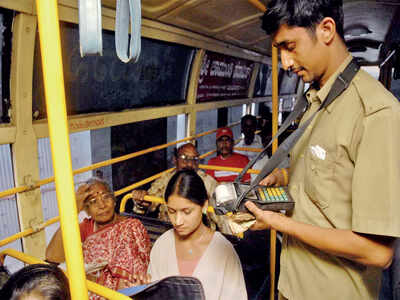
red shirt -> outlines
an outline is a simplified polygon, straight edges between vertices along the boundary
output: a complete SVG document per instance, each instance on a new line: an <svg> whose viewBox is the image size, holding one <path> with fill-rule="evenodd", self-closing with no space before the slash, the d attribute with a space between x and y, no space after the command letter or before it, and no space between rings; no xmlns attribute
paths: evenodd
<svg viewBox="0 0 400 300"><path fill-rule="evenodd" d="M234 152L232 155L227 158L224 158L220 155L213 158L208 161L208 165L222 166L227 167L244 168L248 164L249 160L247 156L240 154ZM238 175L238 173L230 171L206 170L206 173L215 178L219 182L233 182ZM246 173L241 180L244 182L250 182L250 174Z"/></svg>

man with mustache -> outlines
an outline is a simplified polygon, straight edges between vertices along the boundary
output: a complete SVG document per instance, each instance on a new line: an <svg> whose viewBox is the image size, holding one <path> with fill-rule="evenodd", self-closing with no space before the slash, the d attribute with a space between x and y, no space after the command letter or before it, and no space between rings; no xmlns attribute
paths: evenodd
<svg viewBox="0 0 400 300"><path fill-rule="evenodd" d="M271 36L273 43L279 50L283 68L294 72L306 82L311 82L311 87L306 93L308 107L301 120L300 126L321 106L335 85L344 86L342 92L329 104L319 111L292 150L290 157L290 169L277 169L262 181L267 185L285 185L289 180L289 192L296 203L290 216L258 209L253 203L247 201L246 206L258 219L253 229L274 229L283 233L280 274L278 287L281 299L377 299L382 269L390 266L393 255L393 240L400 235L400 222L398 215L400 208L400 106L396 98L371 76L355 66L344 41L342 0L270 0L263 20L263 29Z"/></svg>
<svg viewBox="0 0 400 300"><path fill-rule="evenodd" d="M208 161L208 165L221 166L227 167L244 168L248 164L249 160L247 156L233 152L234 141L233 138L233 134L230 128L225 127L217 129L216 135L217 157L212 158ZM215 178L219 182L233 182L239 173L231 171L208 170L205 172ZM250 179L250 174L246 173L242 180L247 183Z"/></svg>

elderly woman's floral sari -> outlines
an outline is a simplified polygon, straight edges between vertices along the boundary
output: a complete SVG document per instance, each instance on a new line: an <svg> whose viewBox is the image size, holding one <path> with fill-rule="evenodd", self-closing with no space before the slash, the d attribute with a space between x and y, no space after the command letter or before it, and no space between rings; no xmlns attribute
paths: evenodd
<svg viewBox="0 0 400 300"><path fill-rule="evenodd" d="M80 226L83 245L83 252L85 264L91 266L94 270L90 275L96 278L96 282L109 288L115 290L135 285L134 275L139 274L146 274L149 261L149 256L151 245L146 229L138 219L128 218L116 223L108 225L94 232L94 221L91 219L85 219ZM92 300L104 299L104 298L91 293L90 298ZM96 266L98 267L96 272Z"/></svg>

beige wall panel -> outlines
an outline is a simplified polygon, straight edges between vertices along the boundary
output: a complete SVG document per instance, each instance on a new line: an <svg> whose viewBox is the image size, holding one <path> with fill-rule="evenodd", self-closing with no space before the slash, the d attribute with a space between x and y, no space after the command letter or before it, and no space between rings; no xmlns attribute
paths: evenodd
<svg viewBox="0 0 400 300"><path fill-rule="evenodd" d="M146 17L154 19L172 10L188 1L186 0L143 0L141 1L142 7L142 15Z"/></svg>
<svg viewBox="0 0 400 300"><path fill-rule="evenodd" d="M264 49L269 49L268 52L265 52L267 56L268 54L270 58L272 46L272 42L270 38L269 37L268 39L266 35L265 38L262 38L259 40L254 44L251 46L257 51L267 51Z"/></svg>
<svg viewBox="0 0 400 300"><path fill-rule="evenodd" d="M32 125L32 88L33 58L35 39L35 35L37 26L35 17L23 14L18 14L14 21L11 66L11 102L13 107L11 121L16 127L16 138L12 146L15 186L32 185L40 179L39 171L37 141ZM25 230L43 222L43 216L40 189L36 188L34 190L17 194L17 205L21 230ZM43 258L46 245L45 240L45 233L42 231L23 239L23 244L24 252L39 258Z"/></svg>
<svg viewBox="0 0 400 300"><path fill-rule="evenodd" d="M0 125L0 144L10 144L15 142L16 134L16 128L15 126L5 125Z"/></svg>
<svg viewBox="0 0 400 300"><path fill-rule="evenodd" d="M14 10L31 14L33 12L35 3L34 2L33 0L1 0L0 2L0 6L5 8Z"/></svg>
<svg viewBox="0 0 400 300"><path fill-rule="evenodd" d="M255 7L246 1L230 0L199 0L195 1L188 1L183 5L171 12L159 18L159 20L209 35L213 35L216 33L227 29L238 24L249 21L249 20L258 18L261 14Z"/></svg>

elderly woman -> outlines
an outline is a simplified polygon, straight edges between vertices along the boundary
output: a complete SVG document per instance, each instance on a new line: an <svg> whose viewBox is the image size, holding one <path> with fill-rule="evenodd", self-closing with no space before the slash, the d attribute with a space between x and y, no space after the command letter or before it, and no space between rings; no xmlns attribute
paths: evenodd
<svg viewBox="0 0 400 300"><path fill-rule="evenodd" d="M94 178L78 188L76 197L79 211L84 209L89 216L80 224L80 228L84 259L88 279L92 280L107 287L115 290L143 283L149 262L149 256L151 244L145 228L141 222L136 219L123 217L115 212L116 200L112 191L108 184L100 179ZM46 261L60 263L65 261L60 228L53 237L46 251ZM98 295L91 294L90 299L101 299Z"/></svg>
<svg viewBox="0 0 400 300"><path fill-rule="evenodd" d="M192 276L198 278L202 283L207 300L226 300L230 299L247 300L247 294L241 264L233 247L223 235L208 228L203 222L202 212L208 207L208 195L202 179L192 170L183 170L176 173L170 180L165 192L169 218L174 228L161 235L152 248L149 269L152 280L157 280L169 276Z"/></svg>

